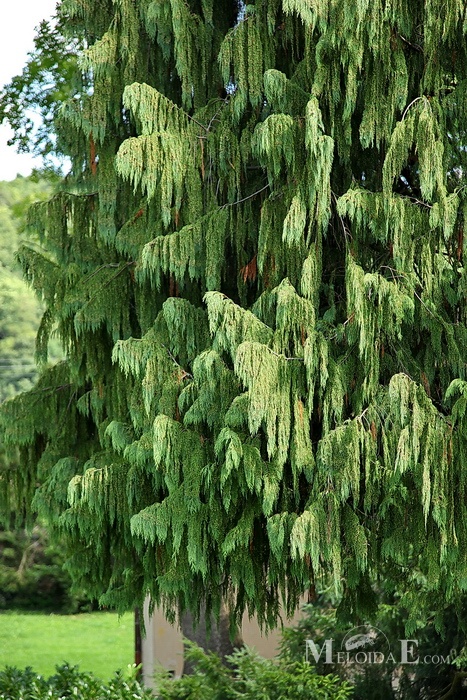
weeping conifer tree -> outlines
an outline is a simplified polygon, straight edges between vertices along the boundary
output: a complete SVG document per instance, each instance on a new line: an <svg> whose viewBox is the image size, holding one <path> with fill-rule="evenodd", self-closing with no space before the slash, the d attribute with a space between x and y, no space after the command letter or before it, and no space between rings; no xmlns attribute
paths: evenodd
<svg viewBox="0 0 467 700"><path fill-rule="evenodd" d="M38 337L38 358L44 361L49 333L55 328L65 347L67 360L45 371L35 389L2 406L1 419L8 443L21 449L22 467L1 475L4 506L39 511L68 538L70 571L102 603L125 609L149 596L168 610L217 611L224 600L235 620L245 610L274 625L281 605L291 612L302 593L331 578L349 614L367 616L373 602L372 585L383 573L404 590L415 621L429 607L460 601L467 584L467 281L464 234L466 211L467 1L258 0L246 6L222 0L62 0L71 27L88 45L78 64L91 88L63 103L57 127L61 148L70 154L73 168L60 193L31 212L31 223L40 235L43 249L22 247L19 255L26 275L47 307Z"/></svg>

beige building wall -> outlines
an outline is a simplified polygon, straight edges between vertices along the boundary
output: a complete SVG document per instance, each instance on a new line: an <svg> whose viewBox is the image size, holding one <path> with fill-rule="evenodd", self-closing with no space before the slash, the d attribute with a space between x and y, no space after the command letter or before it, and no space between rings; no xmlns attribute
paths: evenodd
<svg viewBox="0 0 467 700"><path fill-rule="evenodd" d="M182 673L183 667L183 638L179 628L167 622L161 610L157 609L151 617L149 613L149 601L147 600L144 607L144 618L146 634L142 641L142 659L144 683L148 687L152 687L152 681L154 672L162 668L172 671L175 677L179 677ZM255 619L249 620L246 613L243 618L241 632L244 643L248 646L253 648L262 656L266 658L272 658L277 655L280 638L280 630L275 630L267 635L262 633ZM299 609L292 619L286 621L286 626L292 626L299 620L301 613Z"/></svg>

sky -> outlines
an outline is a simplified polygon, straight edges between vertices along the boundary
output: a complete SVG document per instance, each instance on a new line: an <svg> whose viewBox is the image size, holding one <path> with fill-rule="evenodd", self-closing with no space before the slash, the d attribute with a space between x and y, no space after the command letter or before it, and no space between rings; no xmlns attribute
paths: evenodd
<svg viewBox="0 0 467 700"><path fill-rule="evenodd" d="M28 52L32 50L35 33L35 29L42 19L48 19L54 12L57 0L0 0L0 86L4 85L10 81L13 76L20 74L27 59ZM4 126L0 126L0 180L10 180L15 178L17 174L28 175L34 166L41 164L27 154L17 154L15 148L6 146L10 131Z"/></svg>

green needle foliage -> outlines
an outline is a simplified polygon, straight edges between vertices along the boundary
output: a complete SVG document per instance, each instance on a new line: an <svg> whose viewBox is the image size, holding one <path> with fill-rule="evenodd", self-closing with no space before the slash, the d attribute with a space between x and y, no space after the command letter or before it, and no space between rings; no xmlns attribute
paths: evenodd
<svg viewBox="0 0 467 700"><path fill-rule="evenodd" d="M62 10L87 48L77 61L88 89L63 102L55 128L73 163L61 192L33 209L30 218L43 246L19 250L24 272L47 308L38 334L38 356L45 361L49 330L57 325L67 359L44 372L35 389L3 405L0 418L7 442L21 449L21 469L3 473L2 483L13 492L10 501L38 511L68 539L70 571L103 603L125 609L150 597L172 614L177 608L218 612L225 600L235 621L245 609L268 625L276 623L280 605L293 611L301 594L331 577L349 615L368 615L375 601L370 584L380 575L392 577L407 594L415 625L427 607L455 603L467 586L467 281L464 230L466 206L467 3L463 0L372 0L260 0L243 7L233 0L62 0Z"/></svg>

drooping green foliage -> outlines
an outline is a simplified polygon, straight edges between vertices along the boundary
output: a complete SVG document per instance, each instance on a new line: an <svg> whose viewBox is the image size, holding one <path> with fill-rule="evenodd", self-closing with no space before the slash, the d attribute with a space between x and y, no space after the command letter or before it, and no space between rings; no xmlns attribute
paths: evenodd
<svg viewBox="0 0 467 700"><path fill-rule="evenodd" d="M465 1L456 2L259 0L246 6L218 0L63 0L62 8L88 46L79 63L93 85L63 104L57 127L74 165L61 193L32 212L31 221L42 241L42 250L23 248L19 255L27 276L47 307L39 334L39 354L44 357L49 330L55 323L67 353L66 361L48 371L34 390L3 406L0 419L8 441L21 447L24 469L13 484L68 537L71 569L102 602L124 608L141 602L147 593L168 609L217 610L224 599L236 618L246 609L272 625L282 604L292 611L301 593L330 576L350 615L366 615L373 605L370 581L387 571L411 590L410 566L413 561L427 581L424 596L413 586L414 619L421 619L426 599L454 602L467 586L467 334L464 224L467 200L464 114L467 97Z"/></svg>

